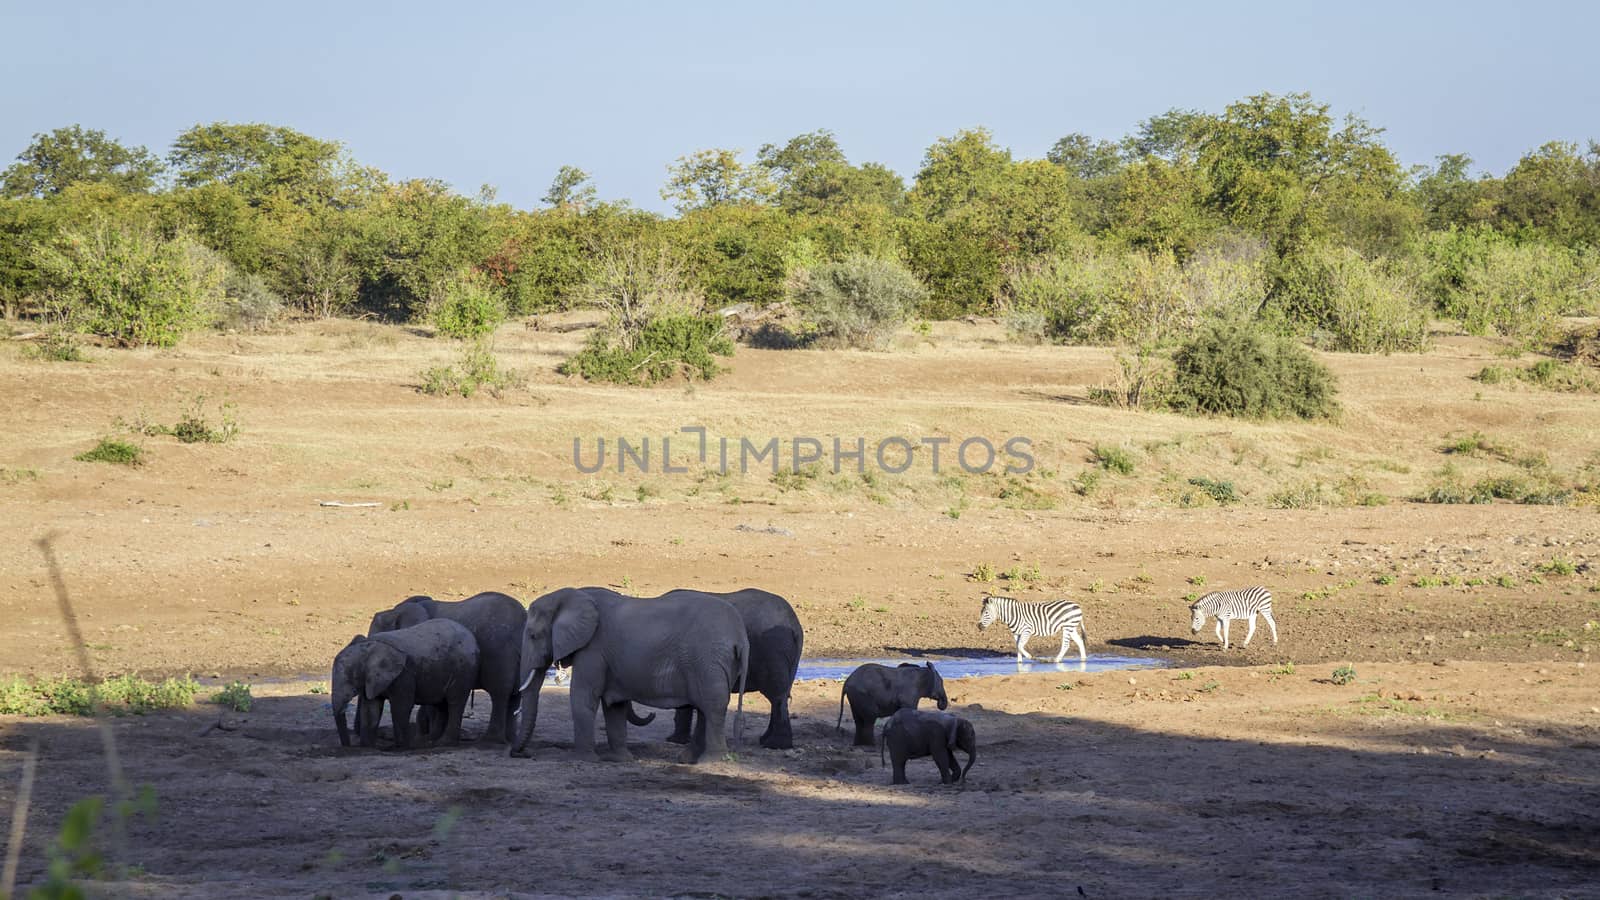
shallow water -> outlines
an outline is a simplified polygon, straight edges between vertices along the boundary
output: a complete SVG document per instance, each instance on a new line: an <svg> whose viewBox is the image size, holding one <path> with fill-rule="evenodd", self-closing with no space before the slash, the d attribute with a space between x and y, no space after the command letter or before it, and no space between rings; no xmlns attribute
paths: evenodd
<svg viewBox="0 0 1600 900"><path fill-rule="evenodd" d="M919 664L930 661L944 678L960 678L1054 672L1075 673L1128 669L1164 667L1168 664L1159 659L1090 654L1086 662L1080 662L1074 654L1058 663L1052 662L1049 658L1019 661L1013 656L937 658L895 658L846 660L840 659L802 659L796 680L843 679L859 666L868 662L891 666L909 662Z"/></svg>

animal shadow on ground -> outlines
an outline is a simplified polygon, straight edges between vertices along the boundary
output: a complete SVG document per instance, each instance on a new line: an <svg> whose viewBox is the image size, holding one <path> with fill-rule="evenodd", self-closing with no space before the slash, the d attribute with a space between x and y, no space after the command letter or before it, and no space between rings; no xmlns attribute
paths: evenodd
<svg viewBox="0 0 1600 900"><path fill-rule="evenodd" d="M1109 639L1105 643L1109 645L1144 651L1160 651L1178 649L1195 649L1207 646L1206 642L1168 636L1145 636Z"/></svg>
<svg viewBox="0 0 1600 900"><path fill-rule="evenodd" d="M160 815L129 819L123 861L139 868L98 885L104 893L193 898L228 893L369 895L439 889L560 895L736 895L850 897L895 893L942 897L1037 895L1043 884L1098 895L1226 895L1244 885L1260 896L1412 895L1429 892L1576 894L1600 880L1600 789L1588 730L1509 721L1502 727L1412 721L1342 746L1196 738L1074 716L965 707L979 734L979 760L965 784L942 787L925 759L913 765L911 787L892 788L875 752L853 752L833 730L834 700L817 697L799 705L794 753L745 749L735 760L693 767L677 765L668 716L629 734L636 764L579 763L568 758L570 723L560 702L542 710L532 759L458 749L403 754L340 749L321 700L264 696L252 711L196 738L197 725L218 715L213 709L123 717L111 721L130 783L154 785ZM90 793L107 793L97 731L87 719L5 720L0 732L0 806L12 802L22 750L37 736L42 748L20 871L23 889L44 879L54 836L68 807ZM1191 775L1198 770L1237 773L1224 785ZM1220 836L1233 852L1221 857L1212 850Z"/></svg>

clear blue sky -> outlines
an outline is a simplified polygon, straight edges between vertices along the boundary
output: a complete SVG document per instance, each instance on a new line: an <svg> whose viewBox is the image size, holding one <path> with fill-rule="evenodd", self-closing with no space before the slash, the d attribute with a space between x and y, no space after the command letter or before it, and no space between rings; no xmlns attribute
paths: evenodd
<svg viewBox="0 0 1600 900"><path fill-rule="evenodd" d="M706 147L756 148L816 128L832 128L853 162L882 161L910 179L930 142L964 127L985 125L1018 156L1039 157L1065 132L1120 138L1142 119L1176 106L1215 111L1248 93L1301 91L1388 129L1385 138L1406 163L1430 162L1437 153L1466 152L1495 174L1544 141L1600 139L1600 78L1593 65L1600 4L1499 2L1181 3L757 3L465 4L425 3L29 3L0 0L0 159L8 162L36 133L76 122L164 154L175 134L195 123L264 121L344 142L358 159L401 177L439 177L469 195L486 182L516 206L534 206L562 163L591 171L602 196L657 210L666 165L679 156Z"/></svg>

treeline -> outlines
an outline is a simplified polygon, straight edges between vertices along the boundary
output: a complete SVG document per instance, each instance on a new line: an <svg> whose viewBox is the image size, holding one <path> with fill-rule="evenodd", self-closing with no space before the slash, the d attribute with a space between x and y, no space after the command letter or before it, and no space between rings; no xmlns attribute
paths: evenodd
<svg viewBox="0 0 1600 900"><path fill-rule="evenodd" d="M1502 176L1477 175L1467 156L1442 156L1433 167L1407 169L1381 141L1381 131L1353 115L1340 119L1308 96L1262 94L1213 113L1177 110L1152 117L1119 141L1067 134L1041 159L1017 159L982 129L961 131L930 146L910 184L882 165L852 163L828 131L761 147L751 162L728 150L700 151L675 162L662 193L678 210L668 217L601 200L584 171L563 166L538 210L496 203L491 189L466 197L435 180L398 181L349 157L340 144L271 125L214 123L183 132L164 157L77 126L38 135L0 179L0 300L8 314L47 318L129 343L165 344L210 321L248 328L284 315L373 315L397 321L427 317L464 285L487 292L513 316L595 302L594 285L640 248L703 308L805 298L822 271L838 285L830 304L875 303L849 285L885 283L911 308L890 305L886 320L998 313L1024 339L1159 346L1216 312L1244 317L1325 347L1370 352L1421 348L1435 315L1456 319L1470 332L1545 339L1561 314L1594 308L1600 255L1600 146L1550 143L1533 150Z"/></svg>

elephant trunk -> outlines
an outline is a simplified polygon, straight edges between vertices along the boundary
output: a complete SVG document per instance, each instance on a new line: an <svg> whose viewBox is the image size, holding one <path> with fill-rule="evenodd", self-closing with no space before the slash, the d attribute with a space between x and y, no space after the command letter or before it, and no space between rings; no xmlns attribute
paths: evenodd
<svg viewBox="0 0 1600 900"><path fill-rule="evenodd" d="M346 716L346 711L353 694L342 686L335 688L332 706L334 718L341 745L346 747L350 746L350 739L349 726ZM357 728L361 727L360 717L358 708L358 715Z"/></svg>
<svg viewBox="0 0 1600 900"><path fill-rule="evenodd" d="M511 751L512 755L524 755L525 748L531 739L538 710L539 697L549 666L534 666L524 679L520 691L520 701L518 714L521 718L517 741Z"/></svg>

